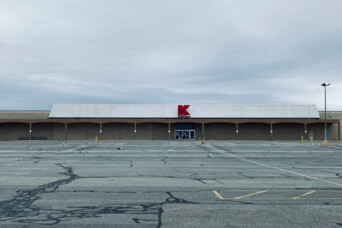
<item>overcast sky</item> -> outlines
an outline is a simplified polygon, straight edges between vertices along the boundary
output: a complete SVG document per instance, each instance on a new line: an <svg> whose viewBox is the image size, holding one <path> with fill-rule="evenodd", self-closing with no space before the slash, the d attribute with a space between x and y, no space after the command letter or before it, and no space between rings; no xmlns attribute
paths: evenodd
<svg viewBox="0 0 342 228"><path fill-rule="evenodd" d="M316 104L321 111L324 106L324 90L320 85L323 81L333 84L327 89L328 101L328 110L342 110L342 0L336 0L187 0L24 0L0 0L0 109L50 109L53 103L137 103L194 104L220 103L235 104Z"/></svg>

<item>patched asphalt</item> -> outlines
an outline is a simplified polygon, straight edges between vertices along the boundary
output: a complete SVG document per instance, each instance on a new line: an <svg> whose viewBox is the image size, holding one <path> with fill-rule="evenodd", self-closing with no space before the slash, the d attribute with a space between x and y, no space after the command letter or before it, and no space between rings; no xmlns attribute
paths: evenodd
<svg viewBox="0 0 342 228"><path fill-rule="evenodd" d="M92 141L23 141L21 142L0 142L0 227L234 227L342 227L342 144L338 142L329 142L329 147L324 147L321 142L310 142L278 141L207 141L204 145L198 141L99 141L97 145Z"/></svg>

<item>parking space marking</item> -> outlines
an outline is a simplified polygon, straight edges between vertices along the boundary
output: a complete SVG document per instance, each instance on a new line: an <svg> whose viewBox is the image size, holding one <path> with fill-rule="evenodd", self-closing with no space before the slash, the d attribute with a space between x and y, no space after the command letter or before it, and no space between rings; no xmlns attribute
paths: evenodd
<svg viewBox="0 0 342 228"><path fill-rule="evenodd" d="M244 200L294 200L342 200L341 196L333 197L328 197L330 196L324 197L310 198L306 198L303 196L307 196L316 192L318 192L318 190L314 190L310 191L298 196L292 197L286 197L278 198L280 197L274 198L270 197L264 198L253 197L251 198L247 198L248 196L257 195L262 193L271 192L292 192L304 191L302 190L265 190L256 192L249 194L236 197L232 198L224 198L218 191L214 190L213 192L216 196L218 198L221 200L238 200L244 198ZM252 190L229 190L232 192L237 192L250 191ZM339 192L341 191L330 190L326 190L328 191L323 190L322 192Z"/></svg>
<svg viewBox="0 0 342 228"><path fill-rule="evenodd" d="M235 155L223 150L219 150L214 147L214 146L207 144L206 145L206 146L212 149L216 152L223 153L229 156L252 164L276 170L293 174L297 176L300 176L305 177L310 179L319 181L331 184L337 186L342 187L342 184L326 180L318 178L308 175L293 171L277 167L268 165L251 160Z"/></svg>
<svg viewBox="0 0 342 228"><path fill-rule="evenodd" d="M294 197L291 199L299 199L305 196L312 194L316 192L316 190L312 190L314 191L310 191L299 196Z"/></svg>
<svg viewBox="0 0 342 228"><path fill-rule="evenodd" d="M291 198L246 198L245 201L254 201L258 200L269 201L287 201L285 200L291 201L295 201ZM296 200L301 200L303 201L308 200L306 201L315 200L342 200L342 198L300 198ZM237 199L231 198L225 198L221 200L235 200Z"/></svg>
<svg viewBox="0 0 342 228"><path fill-rule="evenodd" d="M262 190L264 191L260 191L252 193L249 194L236 197L232 198L234 199L238 199L245 198L246 197L255 195L267 192L267 190Z"/></svg>
<svg viewBox="0 0 342 228"><path fill-rule="evenodd" d="M213 192L220 200L224 200L224 199L215 189Z"/></svg>

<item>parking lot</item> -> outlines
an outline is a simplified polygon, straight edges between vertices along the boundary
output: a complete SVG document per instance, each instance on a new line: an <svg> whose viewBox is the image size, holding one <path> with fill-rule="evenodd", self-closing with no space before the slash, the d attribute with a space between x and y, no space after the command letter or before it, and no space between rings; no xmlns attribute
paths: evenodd
<svg viewBox="0 0 342 228"><path fill-rule="evenodd" d="M329 147L323 147L322 142L272 141L208 141L203 144L198 141L99 141L96 145L95 141L23 141L21 142L0 142L0 227L342 227L342 145L338 142L329 142Z"/></svg>

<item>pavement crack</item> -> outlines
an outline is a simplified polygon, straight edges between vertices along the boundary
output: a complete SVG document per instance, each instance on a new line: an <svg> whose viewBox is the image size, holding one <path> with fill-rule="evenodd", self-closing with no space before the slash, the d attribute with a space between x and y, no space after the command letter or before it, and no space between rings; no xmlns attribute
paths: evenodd
<svg viewBox="0 0 342 228"><path fill-rule="evenodd" d="M178 203L183 204L198 204L198 203L190 201L189 201L175 197L171 192L166 192L169 196L165 201L163 204L165 203L172 204Z"/></svg>
<svg viewBox="0 0 342 228"><path fill-rule="evenodd" d="M192 178L195 180L200 182L204 184L208 184L206 182L198 178Z"/></svg>
<svg viewBox="0 0 342 228"><path fill-rule="evenodd" d="M163 156L161 162L162 160L164 164L167 164L167 161L168 157L167 156Z"/></svg>
<svg viewBox="0 0 342 228"><path fill-rule="evenodd" d="M225 184L224 183L216 179L212 179L221 184Z"/></svg>
<svg viewBox="0 0 342 228"><path fill-rule="evenodd" d="M37 206L31 205L36 201L40 199L39 195L44 194L55 192L60 186L68 184L75 180L79 178L79 176L73 173L73 169L70 167L66 167L58 163L57 165L65 170L62 174L68 176L69 178L60 180L42 185L39 186L33 189L21 190L16 191L17 195L15 195L12 199L5 201L0 201L0 221L16 220L17 221L24 221L26 220L21 218L33 216L39 216L41 212L41 208Z"/></svg>
<svg viewBox="0 0 342 228"><path fill-rule="evenodd" d="M104 214L128 214L141 216L144 215L155 215L157 219L148 219L136 217L132 218L132 220L135 224L156 222L158 228L162 228L162 216L164 212L163 205L168 204L199 204L176 197L170 192L165 192L168 196L164 201L144 204L107 204L95 206L69 207L65 209L59 209L43 208L33 205L34 202L40 199L39 195L55 192L60 186L68 184L75 180L81 178L76 174L74 174L72 167L67 167L59 163L57 165L65 170L62 174L68 176L68 178L38 186L37 188L25 190L18 190L16 195L10 200L0 202L0 221L9 221L27 224L54 225L64 221L69 221L74 219L91 218L98 217Z"/></svg>

